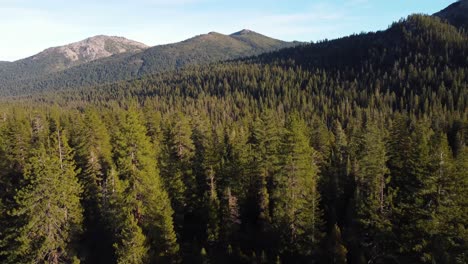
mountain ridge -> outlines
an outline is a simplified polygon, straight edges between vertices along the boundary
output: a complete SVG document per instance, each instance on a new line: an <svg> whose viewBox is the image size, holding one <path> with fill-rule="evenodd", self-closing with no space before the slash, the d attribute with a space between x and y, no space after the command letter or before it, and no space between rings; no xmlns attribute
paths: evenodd
<svg viewBox="0 0 468 264"><path fill-rule="evenodd" d="M451 24L458 28L463 28L468 31L468 0L462 0L454 3L453 3L447 7L440 11L432 15L447 21Z"/></svg>
<svg viewBox="0 0 468 264"><path fill-rule="evenodd" d="M244 30L243 35L235 34L241 31L228 35L214 32L195 36L180 42L149 47L139 51L119 53L75 65L66 69L42 72L28 76L32 78L15 78L14 71L10 71L12 76L5 78L5 68L13 68L9 65L0 68L0 90L9 94L17 94L18 90L25 89L33 90L52 85L57 89L73 86L93 85L129 79L155 73L179 69L188 65L209 63L246 57L299 45L299 42L287 42L268 37L258 33ZM44 60L46 65L48 57L46 55ZM8 89L15 86L15 90Z"/></svg>
<svg viewBox="0 0 468 264"><path fill-rule="evenodd" d="M230 35L230 36L241 35L245 34L256 33L249 29L242 29L242 30L235 32L231 34Z"/></svg>

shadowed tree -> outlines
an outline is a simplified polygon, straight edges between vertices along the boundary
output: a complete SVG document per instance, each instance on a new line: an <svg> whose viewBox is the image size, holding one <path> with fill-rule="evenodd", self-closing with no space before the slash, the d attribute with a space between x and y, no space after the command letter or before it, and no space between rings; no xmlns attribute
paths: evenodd
<svg viewBox="0 0 468 264"><path fill-rule="evenodd" d="M150 250L151 261L164 260L177 261L179 248L176 239L172 217L173 212L171 207L169 198L164 188L160 177L151 143L149 139L146 135L146 130L139 118L139 114L133 108L123 113L120 131L118 132L115 149L117 169L125 188L122 192L125 208L122 210L129 210L134 220L128 220L125 222L132 225L128 229L133 231L133 237L140 239L139 231L133 227L135 223L142 229L143 233L146 237ZM120 240L117 245L122 245L126 241Z"/></svg>
<svg viewBox="0 0 468 264"><path fill-rule="evenodd" d="M309 144L309 140L306 135L306 127L304 121L297 117L297 115L294 115L287 121L285 134L283 138L281 152L281 169L275 180L273 220L275 229L279 235L280 243L280 251L286 258L293 257L309 257L313 254L317 253L319 243L322 237L322 214L319 207L320 195L317 188L318 180L318 170L315 150Z"/></svg>
<svg viewBox="0 0 468 264"><path fill-rule="evenodd" d="M70 148L67 143L67 139L55 119L51 119L49 136L45 142L37 141L26 164L24 172L24 186L15 194L16 207L9 213L18 220L18 226L12 229L10 235L15 237L15 241L8 253L7 263L20 263L25 262L36 263L47 262L45 263L79 262L77 255L77 240L82 228L82 210L80 202L80 197L82 190L78 182Z"/></svg>

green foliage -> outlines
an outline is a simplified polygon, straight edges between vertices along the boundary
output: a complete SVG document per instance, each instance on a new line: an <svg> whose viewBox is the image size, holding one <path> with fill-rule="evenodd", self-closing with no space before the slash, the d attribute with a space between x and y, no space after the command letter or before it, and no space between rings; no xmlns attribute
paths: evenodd
<svg viewBox="0 0 468 264"><path fill-rule="evenodd" d="M75 113L70 117L73 129L72 133L72 144L76 150L75 155L75 159L80 170L78 177L83 187L82 204L84 208L84 225L87 227L84 235L87 239L83 244L87 244L86 253L88 261L104 262L112 258L112 233L110 228L112 220L109 214L112 209L110 203L111 193L114 188L112 183L115 172L115 167L112 160L112 149L110 141L110 136L105 125L100 118L96 110L88 109L84 114L84 118L80 113Z"/></svg>
<svg viewBox="0 0 468 264"><path fill-rule="evenodd" d="M392 238L388 235L391 231L391 220L393 192L387 186L390 180L388 175L389 171L386 165L387 161L387 156L384 139L385 132L372 123L367 123L362 140L362 145L360 150L357 154L358 158L354 172L355 190L354 198L355 206L355 218L357 222L357 229L359 234L356 242L361 246L367 259L376 259L383 258L389 253L385 251L387 247L385 244L390 242Z"/></svg>
<svg viewBox="0 0 468 264"><path fill-rule="evenodd" d="M126 187L123 192L123 196L124 204L135 219L128 223L137 223L142 229L154 251L153 258L176 258L178 253L179 247L176 241L174 230L172 217L173 211L170 204L169 198L163 187L156 164L153 160L155 156L149 139L146 135L146 129L142 124L139 118L139 114L134 110L130 110L123 114L120 130L116 138L115 154L116 163L120 178L125 183ZM132 232L136 232L134 228L131 228ZM136 238L140 238L140 235L135 235ZM122 239L119 243L125 243Z"/></svg>
<svg viewBox="0 0 468 264"><path fill-rule="evenodd" d="M3 99L0 108L0 262L27 262L46 251L64 262L80 261L88 263L275 263L422 263L466 263L468 246L467 223L468 154L466 144L468 138L467 43L465 34L437 19L417 15L395 23L386 31L359 35L297 47L240 61L221 63L150 76L131 81L27 97ZM45 238L41 231L51 220L59 224L55 236ZM61 208L68 208L67 218L62 217Z"/></svg>
<svg viewBox="0 0 468 264"><path fill-rule="evenodd" d="M419 240L417 244L416 249L419 259L424 262L451 263L456 263L458 257L463 257L462 249L463 245L459 243L458 238L466 237L466 232L463 227L466 223L464 210L463 207L465 203L459 199L466 196L466 177L462 176L455 171L454 162L451 151L448 145L447 139L444 134L438 134L433 137L432 147L430 151L430 171L417 194L423 202L423 208L414 208L415 212L418 216L416 223L416 229L419 233Z"/></svg>
<svg viewBox="0 0 468 264"><path fill-rule="evenodd" d="M66 138L60 127L55 130L51 130L47 143L44 147L44 142L37 142L35 147L32 151L24 169L24 177L22 186L15 195L15 207L10 210L9 214L16 219L17 225L7 230L7 239L12 239L8 251L3 253L8 263L29 262L36 263L45 262L50 263L69 262L76 258L77 248L73 243L81 232L82 210L80 202L81 188L76 177L75 166L71 156L71 150L68 146ZM55 124L52 119L51 125Z"/></svg>
<svg viewBox="0 0 468 264"><path fill-rule="evenodd" d="M196 189L195 178L192 171L191 164L194 153L194 145L192 139L192 131L187 119L180 113L171 117L170 122L164 132L163 145L161 161L161 175L164 181L165 187L170 195L172 206L175 212L174 220L179 239L182 238L182 228L184 224L184 220L185 214L193 211L196 205L191 202L196 200Z"/></svg>
<svg viewBox="0 0 468 264"><path fill-rule="evenodd" d="M281 150L281 168L278 176L274 179L275 191L273 199L274 203L274 208L273 215L275 228L280 236L280 252L287 254L311 255L318 248L314 248L321 239L321 235L322 215L319 207L320 197L318 190L318 176L319 170L317 164L317 155L315 151L309 144L309 140L306 135L306 124L294 114L287 122L285 134L283 138Z"/></svg>
<svg viewBox="0 0 468 264"><path fill-rule="evenodd" d="M121 232L118 236L120 243L114 245L116 251L117 263L122 264L128 263L131 264L137 264L148 263L148 249L145 245L145 237L143 234L141 229L136 222L135 218L129 213L125 218L125 222L122 223Z"/></svg>

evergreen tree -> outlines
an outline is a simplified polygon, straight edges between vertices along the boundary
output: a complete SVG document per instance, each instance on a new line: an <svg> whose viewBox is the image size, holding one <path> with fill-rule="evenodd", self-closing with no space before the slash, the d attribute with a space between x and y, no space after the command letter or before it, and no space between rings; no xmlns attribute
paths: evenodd
<svg viewBox="0 0 468 264"><path fill-rule="evenodd" d="M120 232L117 236L119 243L115 243L114 245L116 252L116 263L121 264L138 264L149 263L148 258L148 249L146 245L145 237L141 229L136 222L136 220L131 213L123 216L123 221L118 228ZM124 214L126 212L121 212Z"/></svg>
<svg viewBox="0 0 468 264"><path fill-rule="evenodd" d="M433 138L433 142L431 150L430 173L423 181L423 185L419 191L417 196L422 200L423 206L414 209L414 213L417 215L416 228L419 232L419 242L414 250L418 253L420 261L431 263L457 263L457 257L464 257L461 253L464 246L459 242L457 238L462 238L466 241L466 231L460 227L466 225L466 213L463 213L464 202L459 199L466 195L467 187L466 173L463 177L455 171L454 162L446 135L440 134L436 134Z"/></svg>
<svg viewBox="0 0 468 264"><path fill-rule="evenodd" d="M104 219L110 219L108 230L112 231L113 248L114 250L112 258L106 260L113 263L149 263L151 259L149 250L148 241L141 228L138 224L133 214L133 207L127 203L132 203L132 199L127 199L125 193L128 188L128 181L121 181L113 170L110 175L110 179L112 183L112 189L108 196L108 204L109 210L104 212Z"/></svg>
<svg viewBox="0 0 468 264"><path fill-rule="evenodd" d="M76 152L77 165L81 170L78 176L83 188L82 202L84 210L84 224L86 228L84 236L85 242L88 246L86 250L88 255L87 260L91 262L105 263L112 259L112 235L110 226L112 221L111 209L109 201L111 193L115 186L112 186L115 179L115 170L112 159L110 137L104 124L95 110L87 110L83 119L77 116L73 116L76 125L74 133L74 141Z"/></svg>
<svg viewBox="0 0 468 264"><path fill-rule="evenodd" d="M282 144L281 170L275 180L273 220L276 231L280 236L280 252L287 256L309 256L317 251L317 246L320 241L322 234L322 214L319 207L320 195L317 189L318 179L318 170L315 151L309 144L309 140L306 135L306 128L305 123L296 116L292 116L287 122L286 129Z"/></svg>
<svg viewBox="0 0 468 264"><path fill-rule="evenodd" d="M175 212L174 219L176 229L179 239L183 239L184 222L185 214L193 212L196 200L196 189L195 178L192 172L191 163L193 157L194 145L193 145L191 128L186 118L180 113L175 113L164 133L164 147L162 153L162 167L161 174L164 180L165 186L168 191Z"/></svg>
<svg viewBox="0 0 468 264"><path fill-rule="evenodd" d="M388 255L386 241L390 241L394 238L388 236L391 231L391 221L392 203L392 192L388 190L389 177L388 176L389 171L386 165L387 159L387 155L383 136L385 132L369 121L364 132L362 144L362 148L359 154L355 176L355 192L354 196L355 210L355 221L357 221L357 231L359 235L356 241L360 246L366 259L372 262L382 262Z"/></svg>
<svg viewBox="0 0 468 264"><path fill-rule="evenodd" d="M210 186L209 191L206 196L208 201L207 210L208 213L207 218L207 240L208 244L212 246L216 244L219 240L219 228L220 230L219 223L220 225L219 218L220 202L217 193L215 179L214 171L211 169L208 174L209 186Z"/></svg>
<svg viewBox="0 0 468 264"><path fill-rule="evenodd" d="M397 190L394 202L395 207L393 221L396 231L394 232L397 237L396 241L399 243L398 254L404 255L405 261L422 261L419 252L421 247L420 232L415 224L422 216L417 213L419 209L424 207L424 199L420 194L425 182L430 174L430 139L432 135L432 131L426 122L423 120L413 123L406 119L402 118L396 121L391 131L391 138L389 166L392 176L391 186Z"/></svg>
<svg viewBox="0 0 468 264"><path fill-rule="evenodd" d="M192 170L195 181L195 186L191 188L196 191L191 199L191 203L195 206L193 212L187 215L186 225L185 229L191 233L187 232L186 237L188 241L188 235L192 236L192 246L195 246L195 241L199 242L202 246L205 245L205 250L211 251L218 245L220 228L220 201L217 186L217 176L219 164L218 161L217 144L207 120L203 117L195 116L192 134L192 138L194 145L194 155L192 161ZM202 251L197 248L195 252Z"/></svg>
<svg viewBox="0 0 468 264"><path fill-rule="evenodd" d="M270 200L273 178L278 171L279 161L279 150L281 139L280 129L277 121L272 111L264 111L257 120L251 124L250 128L247 148L249 151L246 172L251 177L249 189L243 212L243 224L248 233L247 235L254 238L251 246L253 250L266 254L265 250L271 250L274 243L272 240L271 215L271 207Z"/></svg>
<svg viewBox="0 0 468 264"><path fill-rule="evenodd" d="M349 224L349 220L347 217L347 213L349 209L352 190L352 186L350 172L350 159L348 141L346 134L342 127L340 122L335 121L333 127L333 138L328 157L323 165L323 176L321 184L323 196L323 202L328 225L327 229L329 233L334 231L336 222L343 226Z"/></svg>
<svg viewBox="0 0 468 264"><path fill-rule="evenodd" d="M15 197L17 190L23 186L23 176L26 165L30 156L31 140L31 126L25 117L17 113L16 115L8 115L4 114L4 118L0 122L0 262L3 261L2 255L8 254L9 246L13 242L9 240L15 238L8 235L8 230L17 226L16 219L7 212L16 206Z"/></svg>
<svg viewBox="0 0 468 264"><path fill-rule="evenodd" d="M468 147L465 145L460 149L459 154L455 160L454 173L454 181L449 186L451 187L447 193L450 195L449 203L450 217L445 219L445 223L449 232L445 231L450 242L445 247L446 251L451 253L451 259L455 259L454 263L459 263L468 262L468 237L468 233L466 228L468 217L468 201L468 174L466 173L468 170ZM443 215L446 211L440 214Z"/></svg>
<svg viewBox="0 0 468 264"><path fill-rule="evenodd" d="M78 237L82 229L82 209L80 203L81 188L76 177L75 166L71 156L71 150L67 143L67 139L55 120L51 120L50 135L46 146L41 142L36 142L34 150L26 165L24 175L25 186L19 190L15 196L17 206L9 213L18 220L19 226L10 229L10 236L17 237L8 252L6 262L11 263L45 263L78 262L76 245Z"/></svg>
<svg viewBox="0 0 468 264"><path fill-rule="evenodd" d="M127 208L122 210L129 210L134 219L126 222L132 225L136 222L147 238L149 244L152 251L152 261L159 259L172 259L174 262L178 256L179 247L176 240L173 224L172 215L173 212L171 207L169 198L163 187L159 174L151 143L149 139L146 135L146 130L139 119L139 115L136 111L131 109L124 113L124 117L121 123L120 131L117 137L115 150L117 167L120 177L126 187L122 194ZM133 237L140 239L141 235L135 235L139 232L130 226L128 230L132 230ZM121 240L116 243L119 248L125 241Z"/></svg>
<svg viewBox="0 0 468 264"><path fill-rule="evenodd" d="M253 129L250 141L254 155L251 166L252 166L255 179L254 186L255 196L257 205L256 208L257 228L259 228L260 232L267 232L271 223L270 202L270 190L273 177L278 172L279 158L279 149L281 141L277 122L274 121L274 117L272 112L264 112L259 121L255 123Z"/></svg>

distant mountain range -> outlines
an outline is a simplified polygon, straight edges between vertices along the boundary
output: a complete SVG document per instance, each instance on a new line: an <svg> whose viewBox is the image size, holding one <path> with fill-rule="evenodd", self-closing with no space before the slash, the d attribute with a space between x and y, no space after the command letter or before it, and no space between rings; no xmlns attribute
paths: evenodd
<svg viewBox="0 0 468 264"><path fill-rule="evenodd" d="M176 70L191 65L200 65L258 55L282 49L301 46L281 54L290 54L297 62L301 61L313 64L322 59L321 64L325 65L330 62L343 63L347 60L356 61L360 55L348 48L350 46L347 40L339 40L325 44L331 47L337 47L323 49L318 46L306 46L299 42L287 42L271 38L249 30L243 30L229 35L212 32L194 37L178 43L149 47L141 43L120 37L97 36L64 46L51 48L33 56L13 62L0 62L0 96L10 96L35 93L45 90L61 90L86 86L91 86L138 78L146 75ZM468 29L468 0L463 0L452 4L434 15L462 30ZM359 39L362 46L375 47L374 42L363 37ZM388 41L398 45L399 39L393 39L389 37Z"/></svg>
<svg viewBox="0 0 468 264"><path fill-rule="evenodd" d="M249 30L243 30L230 35L226 35L214 32L197 36L178 43L148 47L141 43L120 37L97 36L64 46L51 48L28 58L13 62L0 62L0 93L12 95L29 91L43 90L43 87L58 89L74 86L92 85L123 80L160 72L177 69L192 64L201 64L255 55L297 45L301 42L287 42L271 38Z"/></svg>

